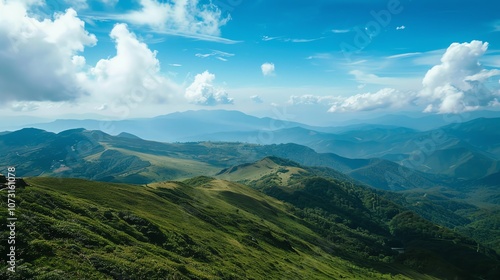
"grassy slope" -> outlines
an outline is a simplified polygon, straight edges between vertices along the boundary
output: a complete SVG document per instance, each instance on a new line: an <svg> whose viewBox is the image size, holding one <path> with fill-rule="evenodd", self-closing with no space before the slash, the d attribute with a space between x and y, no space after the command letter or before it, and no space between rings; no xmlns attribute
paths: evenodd
<svg viewBox="0 0 500 280"><path fill-rule="evenodd" d="M400 266L365 262L366 268L330 254L319 248L329 243L306 226L308 224L293 215L285 204L242 185L217 180L213 181L201 177L182 183L157 183L149 187L95 182L76 179L32 178L27 181L33 186L18 190L18 259L20 259L14 279L225 279L434 279ZM6 279L6 269L1 269L0 278ZM2 258L6 249L2 242ZM6 214L1 212L3 221ZM2 241L6 233L2 231Z"/></svg>
<svg viewBox="0 0 500 280"><path fill-rule="evenodd" d="M333 236L342 243L348 244L357 251L368 253L367 257L376 258L376 253L365 248L366 244L358 240L370 240L372 250L385 238L400 239L409 252L399 260L431 272L433 266L447 267L435 271L446 271L438 276L462 275L467 272L482 273L474 268L477 264L469 263L454 259L447 252L453 252L465 259L478 250L485 256L476 256L469 259L483 258L488 262L488 258L497 259L494 252L483 246L498 249L497 223L486 226L487 221L496 221L498 214L491 211L492 216L473 214L483 211L469 204L429 193L425 195L417 193L395 194L364 188L345 182L334 181L330 183L320 178L314 178L315 175L330 177L313 168L302 167L296 163L279 159L267 158L252 164L246 164L226 169L219 176L233 180L241 181L262 190L269 195L290 203L299 208L298 213L319 227L322 232ZM412 217L407 220L412 232L410 238L403 237L409 234L405 228L403 236L396 234L400 230L391 228L391 234L373 225L371 220L382 225L386 223L392 224L396 214L406 211L410 209L429 220L456 230L455 232L445 229L443 234L441 229L417 216ZM303 171L297 176L292 176L290 180L282 180L281 175L291 173L297 168ZM463 238L457 231L480 242L480 247L469 238ZM347 237L357 235L356 240L351 240ZM369 232L369 236L363 236L362 232ZM342 227L343 223L352 229ZM396 201L397 205L386 200ZM336 221L329 224L329 220ZM324 191L328 189L337 191Z"/></svg>
<svg viewBox="0 0 500 280"><path fill-rule="evenodd" d="M258 180L263 177L271 174L275 174L279 177L280 185L284 185L289 184L292 177L296 176L300 176L301 173L308 173L305 169L299 167L291 166L287 166L281 165L277 163L268 157L261 160L253 164L243 165L243 168L236 167L228 169L218 174L218 178L226 180L235 181L246 181L250 182L253 181Z"/></svg>

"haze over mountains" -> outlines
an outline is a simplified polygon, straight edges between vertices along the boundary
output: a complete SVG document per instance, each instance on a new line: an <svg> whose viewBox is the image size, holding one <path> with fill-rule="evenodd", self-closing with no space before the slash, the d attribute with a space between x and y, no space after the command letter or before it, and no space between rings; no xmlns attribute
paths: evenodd
<svg viewBox="0 0 500 280"><path fill-rule="evenodd" d="M199 137L207 137L211 134L223 132L252 132L260 130L277 130L298 127L309 129L320 132L335 133L353 130L361 130L380 127L384 128L391 127L403 127L421 131L435 129L449 124L465 122L478 118L500 118L500 111L477 111L461 114L433 115L395 114L366 119L338 121L332 120L331 126L319 126L304 124L287 113L277 111L274 118L265 117L261 118L252 116L239 111L219 110L197 110L172 113L151 118L116 120L107 120L102 118L90 119L60 119L50 122L39 120L29 122L25 120L23 125L9 127L8 130L15 130L25 127L33 127L55 132L76 128L85 128L91 130L99 130L114 135L124 132L135 134L145 139L157 141L185 141L190 139L195 140L205 140Z"/></svg>
<svg viewBox="0 0 500 280"><path fill-rule="evenodd" d="M338 127L318 127L277 119L253 117L237 111L209 110L176 113L149 119L140 119L117 121L77 120L58 120L54 122L34 125L32 126L54 132L80 127L90 130L99 130L113 135L128 133L144 139L165 142L208 141L252 143L261 145L294 143L307 146L320 153L332 153L348 158L372 159L377 158L389 160L412 169L428 173L455 176L465 180L478 179L500 171L500 140L500 120L498 112L490 111L479 112L463 115L430 116L420 119L412 119L413 127L405 127L399 123L407 123L410 118L394 115L371 121L373 124L360 124ZM427 130L417 130L425 126L434 128ZM471 120L475 116L489 116L490 118L475 118ZM449 123L438 127L445 119ZM384 125L376 124L384 120Z"/></svg>

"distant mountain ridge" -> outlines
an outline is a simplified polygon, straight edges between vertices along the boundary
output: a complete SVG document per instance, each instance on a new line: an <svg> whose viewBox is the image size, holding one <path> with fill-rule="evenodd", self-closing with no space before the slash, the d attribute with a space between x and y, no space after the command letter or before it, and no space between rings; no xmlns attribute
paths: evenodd
<svg viewBox="0 0 500 280"><path fill-rule="evenodd" d="M59 132L77 127L82 127L89 130L100 130L109 134L115 135L124 132L133 134L144 139L166 142L171 142L178 141L191 137L217 132L230 132L247 131L272 130L278 127L280 128L300 126L314 128L311 126L286 120L273 119L268 117L260 118L248 115L238 111L214 110L198 110L173 113L152 118L143 118L137 119L101 121L97 120L58 120L48 123L32 124L33 127L55 132Z"/></svg>
<svg viewBox="0 0 500 280"><path fill-rule="evenodd" d="M152 181L178 179L200 175L213 175L221 169L234 165L256 161L267 156L275 156L295 161L307 166L322 167L330 167L374 187L384 189L410 189L416 187L430 187L440 184L439 178L403 167L390 161L381 159L349 159L330 153L317 153L313 149L296 144L262 145L235 143L212 143L208 142L192 143L159 143L132 137L112 136L103 132L80 129L72 129L55 134L36 129L25 129L0 136L0 155L5 161L18 166L20 176L40 176L75 177L99 180L122 182L147 183Z"/></svg>

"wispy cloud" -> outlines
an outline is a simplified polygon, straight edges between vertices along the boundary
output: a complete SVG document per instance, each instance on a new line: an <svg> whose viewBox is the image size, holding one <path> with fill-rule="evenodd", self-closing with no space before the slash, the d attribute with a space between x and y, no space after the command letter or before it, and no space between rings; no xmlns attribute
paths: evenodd
<svg viewBox="0 0 500 280"><path fill-rule="evenodd" d="M493 27L493 32L500 32L500 20L495 21L492 25Z"/></svg>
<svg viewBox="0 0 500 280"><path fill-rule="evenodd" d="M399 54L386 57L389 59L396 59L410 57L417 56L423 53L419 52L413 52L411 53L407 53Z"/></svg>
<svg viewBox="0 0 500 280"><path fill-rule="evenodd" d="M262 41L271 41L275 40L284 42L301 43L306 43L320 40L325 39L325 37L311 38L288 38L281 36L274 37L268 36L263 36L262 39Z"/></svg>
<svg viewBox="0 0 500 280"><path fill-rule="evenodd" d="M261 97L257 95L254 95L249 98L255 103L258 104L260 104L264 102L262 98Z"/></svg>
<svg viewBox="0 0 500 280"><path fill-rule="evenodd" d="M211 52L207 53L198 53L194 55L197 57L202 58L206 58L213 57L219 60L223 61L227 61L229 57L232 57L236 54L221 51L217 50L211 50Z"/></svg>
<svg viewBox="0 0 500 280"><path fill-rule="evenodd" d="M351 29L334 29L330 31L333 33L338 34L348 33L351 32Z"/></svg>
<svg viewBox="0 0 500 280"><path fill-rule="evenodd" d="M407 28L405 27L407 26L404 25L396 27L396 30L404 30Z"/></svg>
<svg viewBox="0 0 500 280"><path fill-rule="evenodd" d="M413 59L413 63L416 65L422 65L431 66L435 65L439 63L442 56L445 52L447 50L443 49L437 49L439 50L434 50L422 53L422 54L418 56Z"/></svg>
<svg viewBox="0 0 500 280"><path fill-rule="evenodd" d="M362 71L358 70L353 70L348 73L354 76L354 78L358 84L369 85L379 85L387 87L392 87L412 89L418 88L421 84L421 77L384 77L380 76L370 73L366 73Z"/></svg>
<svg viewBox="0 0 500 280"><path fill-rule="evenodd" d="M357 65L362 64L368 62L368 60L364 60L366 59L362 60L355 61L348 63L348 65Z"/></svg>
<svg viewBox="0 0 500 280"><path fill-rule="evenodd" d="M283 40L286 42L301 43L305 43L321 40L325 38L326 37L318 37L320 38L303 39L293 39L289 38Z"/></svg>
<svg viewBox="0 0 500 280"><path fill-rule="evenodd" d="M333 55L329 53L319 53L306 57L306 59L311 60L315 59L322 60L328 60L333 58Z"/></svg>
<svg viewBox="0 0 500 280"><path fill-rule="evenodd" d="M275 40L281 38L279 37L273 37L267 36L263 36L262 39L262 41L270 41Z"/></svg>
<svg viewBox="0 0 500 280"><path fill-rule="evenodd" d="M223 38L221 35L221 27L227 24L231 19L230 15L223 16L221 11L214 3L201 5L199 0L190 0L167 2L164 3L157 0L139 0L140 8L135 10L120 14L98 14L90 15L89 18L93 20L111 20L124 21L135 25L147 27L149 31L161 34L185 37L201 40L230 44L238 43L239 41Z"/></svg>

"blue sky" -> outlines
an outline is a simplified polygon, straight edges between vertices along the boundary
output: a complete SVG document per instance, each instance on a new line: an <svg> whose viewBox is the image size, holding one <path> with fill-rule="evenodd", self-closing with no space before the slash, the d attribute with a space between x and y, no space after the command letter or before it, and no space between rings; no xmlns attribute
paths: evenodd
<svg viewBox="0 0 500 280"><path fill-rule="evenodd" d="M127 0L0 0L0 94L7 103L0 111L1 116L33 116L51 118L100 116L117 119L154 116L176 111L203 109L240 110L250 114L273 116L277 110L286 111L297 121L327 124L329 120L412 111L430 114L461 113L480 109L498 110L500 103L500 26L499 5L495 1L327 0L294 1L276 0L261 1L238 0Z"/></svg>

